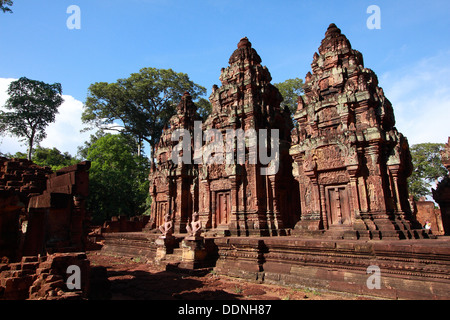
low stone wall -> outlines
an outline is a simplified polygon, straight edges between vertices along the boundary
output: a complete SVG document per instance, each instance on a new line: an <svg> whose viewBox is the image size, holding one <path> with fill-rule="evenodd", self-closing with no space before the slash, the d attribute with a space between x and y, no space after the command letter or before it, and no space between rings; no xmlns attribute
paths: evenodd
<svg viewBox="0 0 450 320"><path fill-rule="evenodd" d="M107 233L103 234L104 238L104 244L101 250L103 253L133 258L133 257L146 259L150 261L154 259L156 255L156 246L154 240L159 236L140 232L127 232L125 233Z"/></svg>
<svg viewBox="0 0 450 320"><path fill-rule="evenodd" d="M102 227L102 233L128 232L141 232L148 222L150 218L150 216L141 215L143 216L136 216L129 218L122 216L116 217L112 217L110 221L105 221Z"/></svg>
<svg viewBox="0 0 450 320"><path fill-rule="evenodd" d="M364 241L352 241L340 240L336 241L304 240L285 238L226 238L216 239L215 243L218 247L219 257L215 269L217 273L266 283L279 284L297 287L306 287L393 299L450 299L450 239L440 240ZM370 289L371 284L379 271L379 288Z"/></svg>

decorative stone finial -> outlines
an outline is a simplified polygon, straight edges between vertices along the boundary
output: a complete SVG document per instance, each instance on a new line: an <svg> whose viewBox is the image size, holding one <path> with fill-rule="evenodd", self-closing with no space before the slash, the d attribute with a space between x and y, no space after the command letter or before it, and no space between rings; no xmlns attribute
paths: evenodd
<svg viewBox="0 0 450 320"><path fill-rule="evenodd" d="M237 46L238 48L251 47L251 42L247 39L249 38L245 37L241 39L240 40Z"/></svg>
<svg viewBox="0 0 450 320"><path fill-rule="evenodd" d="M333 35L331 34L335 34L340 35L341 34L341 30L333 23L331 23L328 28L325 35L328 36Z"/></svg>

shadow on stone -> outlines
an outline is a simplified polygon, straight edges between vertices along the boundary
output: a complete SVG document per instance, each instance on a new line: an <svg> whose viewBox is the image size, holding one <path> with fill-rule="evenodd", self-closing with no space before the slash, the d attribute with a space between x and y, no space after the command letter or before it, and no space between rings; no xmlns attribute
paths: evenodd
<svg viewBox="0 0 450 320"><path fill-rule="evenodd" d="M108 270L106 275L103 270L107 268L100 267L98 271L97 278L92 281L90 299L95 300L189 300L196 300L200 299L213 300L231 300L238 299L239 295L230 293L223 290L212 290L202 291L203 284L201 280L191 279L194 277L185 278L185 274L179 274L169 271L163 271L155 273L139 270Z"/></svg>

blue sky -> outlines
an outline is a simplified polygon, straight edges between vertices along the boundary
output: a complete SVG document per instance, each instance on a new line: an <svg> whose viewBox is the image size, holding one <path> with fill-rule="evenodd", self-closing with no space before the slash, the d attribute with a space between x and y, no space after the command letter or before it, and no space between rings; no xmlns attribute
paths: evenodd
<svg viewBox="0 0 450 320"><path fill-rule="evenodd" d="M449 135L450 97L450 0L408 1L355 0L349 1L324 0L320 1L246 1L224 0L192 1L158 0L48 0L44 1L16 0L13 7L14 14L0 14L0 106L7 98L5 91L9 82L22 76L51 83L61 82L66 100L55 123L49 126L47 139L41 143L46 147L55 147L74 155L77 147L90 137L88 133L80 134L81 123L79 119L89 85L100 81L113 82L145 67L168 68L188 74L193 81L207 88L209 96L213 84L219 84L220 69L227 66L229 57L242 37L247 36L271 73L274 83L296 77L303 78L310 69L310 64L329 24L334 22L349 39L353 48L363 53L365 66L375 71L388 99L393 103L398 129L407 136L411 144L426 142L446 142ZM69 5L77 5L81 10L81 30L69 30L65 24L70 15L66 12ZM381 29L369 30L365 24L370 15L366 11L371 4L379 6L381 13ZM26 147L18 143L16 138L0 138L0 152L25 152Z"/></svg>

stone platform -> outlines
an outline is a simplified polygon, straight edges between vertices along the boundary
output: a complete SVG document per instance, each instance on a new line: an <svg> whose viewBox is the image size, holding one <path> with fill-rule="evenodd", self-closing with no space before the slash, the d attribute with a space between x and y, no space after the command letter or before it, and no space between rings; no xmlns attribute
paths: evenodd
<svg viewBox="0 0 450 320"><path fill-rule="evenodd" d="M107 254L133 258L139 258L149 260L154 260L156 253L156 248L155 241L159 235L143 232L119 232L117 233L104 233L103 235L105 242L101 251Z"/></svg>
<svg viewBox="0 0 450 320"><path fill-rule="evenodd" d="M291 237L273 238L222 238L215 241L219 251L219 258L214 269L218 273L253 280L296 287L308 287L359 294L391 299L450 299L450 237L433 240L371 241L331 240L305 240ZM367 282L373 274L368 272L369 267L378 268L380 277L380 289L369 289Z"/></svg>
<svg viewBox="0 0 450 320"><path fill-rule="evenodd" d="M186 235L174 234L173 245L162 258L158 250L159 246L158 241L160 234L145 232L122 232L120 233L109 233L103 234L105 242L102 248L102 252L110 255L123 257L134 258L154 264L163 265L173 268L185 269L191 273L195 269L213 268L217 259L217 248L214 242L214 238L204 238L203 242L203 250L189 250L189 244L183 242ZM192 258L198 256L199 251L203 252L203 256L200 260Z"/></svg>
<svg viewBox="0 0 450 320"><path fill-rule="evenodd" d="M450 237L440 237L436 239L410 240L324 240L304 239L291 237L219 237L206 239L208 254L206 258L216 273L268 284L278 284L299 288L303 287L371 296L389 299L450 299ZM136 233L114 233L105 235L105 244L102 251L109 254L144 259L151 263L155 263L157 247L155 241L159 235L142 232ZM182 257L181 234L177 238L179 245L158 264L183 267ZM373 280L376 275L372 270L379 270L379 288L369 289L368 282L377 284Z"/></svg>

